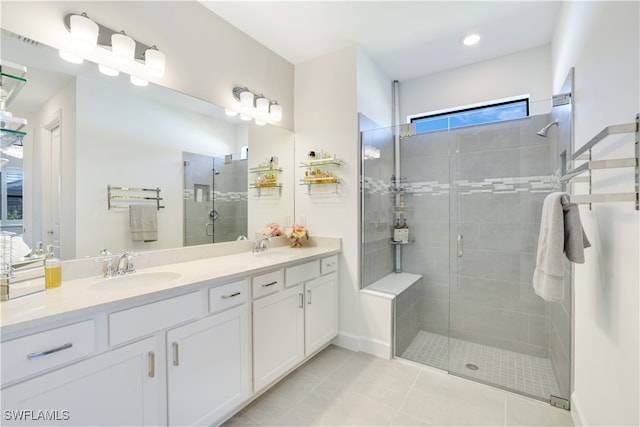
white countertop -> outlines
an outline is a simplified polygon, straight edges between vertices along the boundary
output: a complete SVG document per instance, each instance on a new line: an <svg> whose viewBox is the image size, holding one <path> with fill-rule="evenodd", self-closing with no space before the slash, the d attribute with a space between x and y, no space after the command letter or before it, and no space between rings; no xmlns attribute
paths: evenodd
<svg viewBox="0 0 640 427"><path fill-rule="evenodd" d="M136 302L141 304L188 291L188 287L193 287L204 282L215 281L222 284L237 277L244 277L264 271L272 270L289 264L309 259L332 255L340 252L339 247L331 246L311 246L299 248L278 247L259 254L241 253L140 269L128 276L132 278L137 275L142 278L150 273L175 273L166 276L170 278L150 286L127 287L118 285L110 289L107 283L98 283L108 279L97 276L65 281L63 276L63 283L61 287L18 298L0 303L1 320L0 334L4 335L39 326L68 317L106 309L117 309L120 304Z"/></svg>

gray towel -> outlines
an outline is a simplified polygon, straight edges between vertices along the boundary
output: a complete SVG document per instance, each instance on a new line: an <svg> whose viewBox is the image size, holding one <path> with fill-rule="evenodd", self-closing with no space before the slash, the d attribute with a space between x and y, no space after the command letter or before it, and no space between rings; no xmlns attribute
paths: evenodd
<svg viewBox="0 0 640 427"><path fill-rule="evenodd" d="M564 251L567 259L575 263L584 263L584 248L590 247L591 245L583 229L580 218L578 204L570 203L563 204L564 228Z"/></svg>
<svg viewBox="0 0 640 427"><path fill-rule="evenodd" d="M133 204L129 206L130 214L130 222L132 237L132 241L142 241L147 242L156 241L158 237L157 222L157 209L155 205L147 204Z"/></svg>

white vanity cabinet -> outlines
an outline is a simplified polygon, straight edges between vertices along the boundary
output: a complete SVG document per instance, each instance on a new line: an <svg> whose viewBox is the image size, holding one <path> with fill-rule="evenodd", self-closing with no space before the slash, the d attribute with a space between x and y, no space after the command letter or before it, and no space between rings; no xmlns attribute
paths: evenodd
<svg viewBox="0 0 640 427"><path fill-rule="evenodd" d="M254 392L258 392L294 368L306 358L330 342L338 334L338 303L337 256L333 268L326 270L327 275L321 276L321 267L326 259L314 261L286 268L284 273L285 289L253 301L253 366Z"/></svg>
<svg viewBox="0 0 640 427"><path fill-rule="evenodd" d="M22 382L2 390L3 425L71 425L78 426L101 425L158 425L164 396L161 395L158 372L162 368L155 365L155 357L161 351L155 336L115 349Z"/></svg>
<svg viewBox="0 0 640 427"><path fill-rule="evenodd" d="M251 370L249 321L248 284L244 280L233 284L212 288L209 292L210 311L227 310L185 325L167 331L167 379L168 401L168 424L172 426L201 425L215 424L250 397L251 393Z"/></svg>

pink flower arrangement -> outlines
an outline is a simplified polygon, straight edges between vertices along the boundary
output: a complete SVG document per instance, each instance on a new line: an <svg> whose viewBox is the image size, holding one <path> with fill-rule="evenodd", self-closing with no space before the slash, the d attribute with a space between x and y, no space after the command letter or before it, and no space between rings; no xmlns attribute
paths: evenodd
<svg viewBox="0 0 640 427"><path fill-rule="evenodd" d="M267 237L274 237L282 235L282 231L279 224L274 222L270 222L272 223L268 223L262 231L262 236Z"/></svg>
<svg viewBox="0 0 640 427"><path fill-rule="evenodd" d="M292 230L287 230L286 237L292 240L292 247L298 247L302 245L300 241L302 238L309 240L309 232L307 228L303 225L299 224L294 224L291 229Z"/></svg>

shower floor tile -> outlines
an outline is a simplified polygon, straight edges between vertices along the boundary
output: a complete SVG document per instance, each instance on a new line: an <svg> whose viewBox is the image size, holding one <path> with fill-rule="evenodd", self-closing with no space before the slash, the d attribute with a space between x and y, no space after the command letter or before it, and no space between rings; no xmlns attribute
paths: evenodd
<svg viewBox="0 0 640 427"><path fill-rule="evenodd" d="M560 392L549 359L527 355L470 342L420 330L416 337L404 353L399 357L446 370L451 372L546 399L551 395L560 396ZM473 365L479 369L474 370L467 365Z"/></svg>

